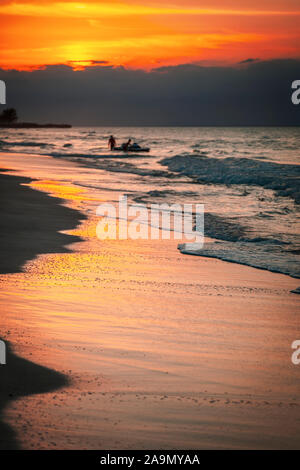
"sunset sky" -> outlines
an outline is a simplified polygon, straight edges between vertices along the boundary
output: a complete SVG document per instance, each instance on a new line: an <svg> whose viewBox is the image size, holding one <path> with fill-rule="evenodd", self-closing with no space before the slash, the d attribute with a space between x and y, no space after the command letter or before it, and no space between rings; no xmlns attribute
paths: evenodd
<svg viewBox="0 0 300 470"><path fill-rule="evenodd" d="M77 2L71 1L0 0L1 29L0 34L1 47L0 56L0 67L7 69L15 68L22 70L40 67L47 64L68 64L76 69L89 65L123 65L127 67L150 69L166 65L174 65L188 63L229 65L251 58L266 60L276 58L300 58L300 0L184 0L122 0Z"/></svg>

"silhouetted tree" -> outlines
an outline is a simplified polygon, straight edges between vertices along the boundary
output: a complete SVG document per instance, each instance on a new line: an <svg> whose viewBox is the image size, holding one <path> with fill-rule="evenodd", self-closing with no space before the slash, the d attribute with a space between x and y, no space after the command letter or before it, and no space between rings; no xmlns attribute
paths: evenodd
<svg viewBox="0 0 300 470"><path fill-rule="evenodd" d="M4 123L11 123L17 121L18 118L17 113L15 108L6 108L8 109L4 109L2 113L0 115L0 121Z"/></svg>

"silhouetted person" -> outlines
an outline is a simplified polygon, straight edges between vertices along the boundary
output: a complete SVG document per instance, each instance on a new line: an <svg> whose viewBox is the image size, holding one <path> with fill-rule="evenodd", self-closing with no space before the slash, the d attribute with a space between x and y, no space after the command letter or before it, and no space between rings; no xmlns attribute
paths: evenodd
<svg viewBox="0 0 300 470"><path fill-rule="evenodd" d="M108 145L110 149L110 150L114 150L114 149L116 145L116 141L113 135L111 135L108 141Z"/></svg>
<svg viewBox="0 0 300 470"><path fill-rule="evenodd" d="M127 151L131 143L131 139L130 138L127 142L122 144L122 149L125 151Z"/></svg>

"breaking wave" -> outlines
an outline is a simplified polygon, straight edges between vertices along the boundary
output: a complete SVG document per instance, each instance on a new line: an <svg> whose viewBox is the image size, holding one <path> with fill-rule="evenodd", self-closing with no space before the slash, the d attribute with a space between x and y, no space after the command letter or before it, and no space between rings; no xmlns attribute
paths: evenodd
<svg viewBox="0 0 300 470"><path fill-rule="evenodd" d="M173 157L164 159L159 162L163 165L167 166L169 170L191 177L199 183L208 183L228 185L250 185L261 186L265 188L274 190L277 195L293 198L299 205L300 201L300 166L292 164L283 164L267 161L262 161L254 159L229 157L222 159L196 155L178 155Z"/></svg>
<svg viewBox="0 0 300 470"><path fill-rule="evenodd" d="M225 261L237 263L278 273L286 274L296 278L300 278L300 273L299 256L292 253L287 250L283 249L282 245L275 246L266 242L257 242L249 243L240 241L236 242L224 241L206 242L203 249L194 249L187 244L180 244L178 247L181 253L185 254L216 258Z"/></svg>
<svg viewBox="0 0 300 470"><path fill-rule="evenodd" d="M18 141L14 142L12 141L0 140L0 145L6 147L13 147L17 146L24 147L32 147L49 148L54 147L54 145L49 143L44 142L28 141Z"/></svg>

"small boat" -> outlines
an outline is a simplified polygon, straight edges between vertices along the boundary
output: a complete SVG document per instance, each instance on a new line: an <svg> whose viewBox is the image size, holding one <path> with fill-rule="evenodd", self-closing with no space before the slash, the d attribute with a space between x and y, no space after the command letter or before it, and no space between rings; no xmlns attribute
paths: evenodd
<svg viewBox="0 0 300 470"><path fill-rule="evenodd" d="M132 145L127 148L127 150L126 150L122 147L116 147L112 150L115 151L132 152L149 152L150 150L151 149L146 147L144 148L136 145Z"/></svg>

